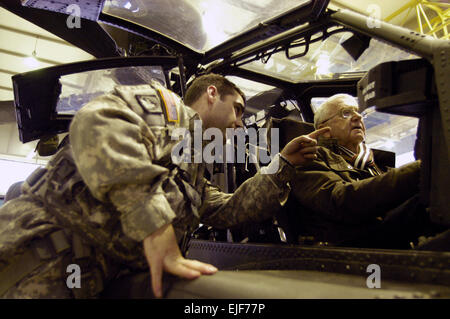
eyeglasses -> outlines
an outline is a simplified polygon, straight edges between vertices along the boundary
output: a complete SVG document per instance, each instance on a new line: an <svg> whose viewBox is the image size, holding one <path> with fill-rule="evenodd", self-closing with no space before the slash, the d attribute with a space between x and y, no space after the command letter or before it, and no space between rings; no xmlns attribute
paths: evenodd
<svg viewBox="0 0 450 319"><path fill-rule="evenodd" d="M355 115L361 116L364 120L367 116L366 112L359 113L352 108L344 108L340 110L340 111L329 118L321 122L320 124L322 124L328 121L337 116L339 116L344 119L346 119L350 118Z"/></svg>

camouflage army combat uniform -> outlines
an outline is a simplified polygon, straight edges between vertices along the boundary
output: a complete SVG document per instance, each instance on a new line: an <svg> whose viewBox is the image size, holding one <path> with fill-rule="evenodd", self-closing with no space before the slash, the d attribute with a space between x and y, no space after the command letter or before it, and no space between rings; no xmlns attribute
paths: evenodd
<svg viewBox="0 0 450 319"><path fill-rule="evenodd" d="M69 130L70 140L52 159L44 170L37 171L29 177L23 187L23 195L5 204L0 210L0 278L8 278L5 283L0 282L0 296L7 298L46 298L95 297L121 268L147 269L141 241L166 223L173 223L177 238L181 242L184 235L197 227L199 222L222 228L253 220L262 220L271 216L286 200L290 189L287 182L295 169L277 155L270 165L280 165L277 173L271 175L259 173L232 194L221 193L203 177L204 164L182 163L174 165L171 160L172 147L180 141L171 139L172 131L178 128L193 130L193 121L200 118L197 113L182 103L177 95L154 83L150 85L117 87L113 93L98 98L85 105L74 117ZM65 270L70 263L81 266L81 288L68 288L66 284L70 273Z"/></svg>

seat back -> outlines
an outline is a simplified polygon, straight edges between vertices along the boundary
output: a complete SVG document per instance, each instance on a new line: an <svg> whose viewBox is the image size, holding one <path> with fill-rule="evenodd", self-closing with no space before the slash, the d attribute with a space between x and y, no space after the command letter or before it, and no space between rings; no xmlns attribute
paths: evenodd
<svg viewBox="0 0 450 319"><path fill-rule="evenodd" d="M300 218L302 217L298 213L302 208L301 206L291 193L283 208L277 213L276 218L278 225L283 231L285 235L287 243L294 244L298 244L298 239L300 235L300 230L297 226L302 224ZM289 118L279 119L273 118L269 120L267 127L270 131L270 128L279 128L279 144L280 150L293 139L299 136L308 134L314 131L314 125L310 123L294 120ZM270 147L270 134L268 134L268 143Z"/></svg>
<svg viewBox="0 0 450 319"><path fill-rule="evenodd" d="M289 142L296 137L301 135L305 135L310 133L314 131L314 125L310 123L304 122L299 121L288 118L281 119L271 118L268 122L267 127L269 131L272 128L279 128L279 144L280 150ZM268 134L269 144L270 146L270 134Z"/></svg>

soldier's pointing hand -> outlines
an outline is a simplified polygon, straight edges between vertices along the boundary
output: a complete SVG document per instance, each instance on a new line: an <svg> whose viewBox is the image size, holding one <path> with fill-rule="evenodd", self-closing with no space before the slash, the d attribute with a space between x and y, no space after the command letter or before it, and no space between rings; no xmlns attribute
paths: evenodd
<svg viewBox="0 0 450 319"><path fill-rule="evenodd" d="M317 130L307 135L298 136L289 142L283 149L280 153L286 159L294 166L302 165L317 158L316 154L318 149L317 144L317 138L322 135L331 131L329 127L325 127Z"/></svg>

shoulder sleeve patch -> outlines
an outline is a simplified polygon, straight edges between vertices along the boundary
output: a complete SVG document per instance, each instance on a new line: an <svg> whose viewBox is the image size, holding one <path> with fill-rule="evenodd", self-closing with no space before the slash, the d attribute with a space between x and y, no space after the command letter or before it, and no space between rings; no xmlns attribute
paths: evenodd
<svg viewBox="0 0 450 319"><path fill-rule="evenodd" d="M138 93L135 97L138 102L144 110L148 113L162 113L163 111L160 105L160 101L158 99L156 95L138 95Z"/></svg>
<svg viewBox="0 0 450 319"><path fill-rule="evenodd" d="M179 123L179 116L177 108L177 96L172 92L168 90L164 89L157 89L157 91L161 99L161 101L164 107L168 122Z"/></svg>

